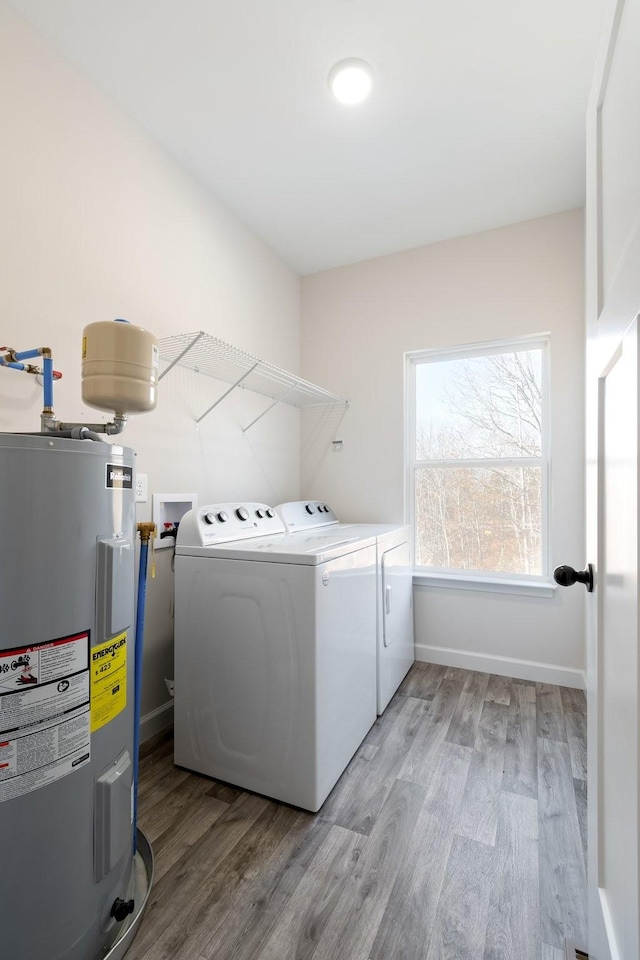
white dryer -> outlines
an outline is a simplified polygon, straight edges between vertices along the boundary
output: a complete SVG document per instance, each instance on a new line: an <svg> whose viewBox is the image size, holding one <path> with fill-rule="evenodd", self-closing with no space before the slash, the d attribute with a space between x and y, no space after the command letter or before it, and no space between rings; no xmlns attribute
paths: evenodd
<svg viewBox="0 0 640 960"><path fill-rule="evenodd" d="M361 537L367 539L373 536L376 540L377 561L376 583L377 661L377 712L380 716L415 660L412 591L412 573L410 531L408 525L386 524L352 524L340 522L331 508L321 501L297 501L279 504L275 509L291 534L306 533L310 530L331 529L338 535Z"/></svg>
<svg viewBox="0 0 640 960"><path fill-rule="evenodd" d="M365 539L339 531L314 530L303 536L288 536L280 518L267 505L234 503L206 506L188 512L182 519L177 536L175 566L175 761L178 765L312 811L318 810L376 719L376 657L375 632L376 549L374 536Z"/></svg>

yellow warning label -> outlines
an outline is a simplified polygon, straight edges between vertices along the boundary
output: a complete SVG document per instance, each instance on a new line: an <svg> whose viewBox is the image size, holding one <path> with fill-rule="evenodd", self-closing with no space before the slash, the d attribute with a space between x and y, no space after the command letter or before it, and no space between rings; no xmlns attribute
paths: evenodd
<svg viewBox="0 0 640 960"><path fill-rule="evenodd" d="M123 633L106 642L91 649L91 733L95 732L113 719L126 707L127 663L127 632Z"/></svg>
<svg viewBox="0 0 640 960"><path fill-rule="evenodd" d="M86 360L87 348L87 338L86 336L82 338L82 360Z"/></svg>

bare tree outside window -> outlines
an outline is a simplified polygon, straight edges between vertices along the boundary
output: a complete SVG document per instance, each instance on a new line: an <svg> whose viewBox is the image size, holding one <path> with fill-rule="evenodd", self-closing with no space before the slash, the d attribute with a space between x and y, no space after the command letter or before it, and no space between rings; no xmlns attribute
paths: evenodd
<svg viewBox="0 0 640 960"><path fill-rule="evenodd" d="M442 359L430 356L415 364L415 423L414 476L416 565L448 571L474 571L494 574L539 576L543 574L543 487L546 480L546 466L543 456L543 366L545 352L543 343L534 347Z"/></svg>

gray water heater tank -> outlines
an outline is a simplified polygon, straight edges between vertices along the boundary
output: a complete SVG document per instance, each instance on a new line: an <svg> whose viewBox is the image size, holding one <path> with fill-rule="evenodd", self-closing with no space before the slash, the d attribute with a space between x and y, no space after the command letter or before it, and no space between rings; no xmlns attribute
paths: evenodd
<svg viewBox="0 0 640 960"><path fill-rule="evenodd" d="M100 960L117 938L131 897L133 861L134 571L135 536L134 452L125 447L89 441L0 434L0 821L2 828L0 871L0 955L7 960Z"/></svg>

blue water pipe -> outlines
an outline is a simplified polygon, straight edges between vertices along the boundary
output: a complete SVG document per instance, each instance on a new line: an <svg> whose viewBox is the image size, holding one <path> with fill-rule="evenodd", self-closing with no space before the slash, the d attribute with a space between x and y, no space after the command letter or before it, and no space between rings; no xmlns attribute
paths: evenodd
<svg viewBox="0 0 640 960"><path fill-rule="evenodd" d="M35 374L42 374L43 380L44 407L53 410L53 381L62 377L61 372L53 370L53 362L48 348L35 348L29 350L19 351L11 350L8 355L13 359L7 360L5 356L0 356L0 366ZM22 361L35 358L43 355L43 366L42 371L36 366L26 364Z"/></svg>
<svg viewBox="0 0 640 960"><path fill-rule="evenodd" d="M35 358L42 355L42 348L34 348L36 349L27 350L19 352L15 352L15 356L16 360L20 361Z"/></svg>
<svg viewBox="0 0 640 960"><path fill-rule="evenodd" d="M138 529L141 535L135 634L135 646L134 713L133 762L134 792L133 823L133 852L135 856L137 842L138 792L139 768L140 730L142 683L142 672L144 625L149 542L155 531L155 525L147 523L138 524Z"/></svg>
<svg viewBox="0 0 640 960"><path fill-rule="evenodd" d="M43 360L43 404L45 408L53 408L53 360L49 357L45 357Z"/></svg>
<svg viewBox="0 0 640 960"><path fill-rule="evenodd" d="M28 369L24 363L12 362L7 362L4 358L0 357L0 365L10 368L18 370L24 371Z"/></svg>

